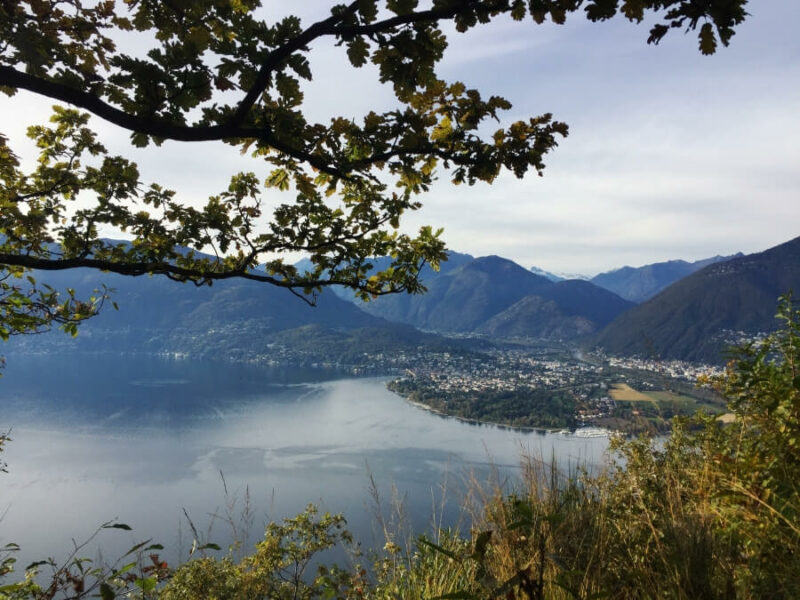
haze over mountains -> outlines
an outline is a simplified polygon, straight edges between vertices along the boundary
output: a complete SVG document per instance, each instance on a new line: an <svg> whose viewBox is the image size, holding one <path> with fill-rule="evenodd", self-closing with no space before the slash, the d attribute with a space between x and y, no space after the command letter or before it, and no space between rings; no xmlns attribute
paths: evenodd
<svg viewBox="0 0 800 600"><path fill-rule="evenodd" d="M543 276L555 282L572 279L589 280L592 278L583 274L573 273L553 273L535 266L534 266L529 269L535 274Z"/></svg>
<svg viewBox="0 0 800 600"><path fill-rule="evenodd" d="M222 281L209 288L178 284L159 277L130 278L86 269L39 274L40 279L58 289L73 287L81 297L104 284L114 289L113 298L120 305L119 312L107 307L101 315L84 324L75 343L62 336L23 336L5 349L65 346L69 340L81 349L153 352L186 352L194 355L236 358L269 354L276 343L308 351L324 346L331 353L378 352L427 346L441 348L456 342L420 330L451 335L476 335L498 339L559 340L592 345L613 354L719 362L722 347L742 336L775 329L776 298L791 289L800 289L800 237L767 251L747 256L717 257L695 262L669 261L635 269L628 267L596 276L592 281L548 279L499 256L477 257L453 252L438 273L427 267L422 276L428 291L425 295L388 295L366 304L352 302L352 293L343 289L335 294L326 289L313 309L283 289L248 281ZM597 284L602 283L630 296L656 294L639 305ZM381 269L387 259L376 258L375 267Z"/></svg>
<svg viewBox="0 0 800 600"><path fill-rule="evenodd" d="M448 260L442 261L438 271L434 271L430 265L425 265L421 271L420 278L424 281L428 281L440 275L445 274L466 264L474 260L472 255L450 251L448 253ZM359 306L363 306L363 303L357 299L352 291L346 288L338 286L332 286L330 289L339 297L347 300L354 301ZM381 271L390 266L391 260L387 257L376 257L372 259L373 271ZM312 269L313 266L308 259L302 259L293 265L300 271Z"/></svg>

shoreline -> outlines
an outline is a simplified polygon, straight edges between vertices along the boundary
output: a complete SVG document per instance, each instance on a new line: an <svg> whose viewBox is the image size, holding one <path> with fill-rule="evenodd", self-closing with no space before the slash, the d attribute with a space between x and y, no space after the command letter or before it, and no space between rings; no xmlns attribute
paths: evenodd
<svg viewBox="0 0 800 600"><path fill-rule="evenodd" d="M528 433L546 433L568 435L579 437L610 437L617 432L598 427L580 427L573 430L566 428L554 428L522 426L516 426L507 424L464 417L443 412L421 402L413 400L398 393L390 389L387 384L386 389L409 404L443 418L454 419L467 424L492 426L500 429ZM582 430L591 430L598 433L594 435L581 435L577 433Z"/></svg>

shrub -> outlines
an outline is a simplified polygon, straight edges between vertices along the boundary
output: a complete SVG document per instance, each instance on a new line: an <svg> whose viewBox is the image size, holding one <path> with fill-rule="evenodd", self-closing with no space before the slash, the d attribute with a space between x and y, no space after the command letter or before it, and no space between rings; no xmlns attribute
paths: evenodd
<svg viewBox="0 0 800 600"><path fill-rule="evenodd" d="M337 546L352 548L352 537L345 528L345 520L341 515L319 514L315 506L309 505L304 512L279 524L272 522L267 526L264 539L256 545L255 552L235 564L229 556L221 559L202 558L189 561L178 568L158 596L162 600L193 600L201 598L212 600L278 600L282 599L309 600L320 598L362 598L364 591L364 573L357 568L349 571L320 563L320 554ZM310 572L316 563L315 573Z"/></svg>

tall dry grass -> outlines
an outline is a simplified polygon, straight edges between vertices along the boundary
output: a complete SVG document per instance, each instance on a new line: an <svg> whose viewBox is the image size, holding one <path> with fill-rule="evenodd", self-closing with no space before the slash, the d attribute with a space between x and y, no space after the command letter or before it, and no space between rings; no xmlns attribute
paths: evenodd
<svg viewBox="0 0 800 600"><path fill-rule="evenodd" d="M797 519L788 515L787 508L797 515L799 496L783 504L783 508L754 495L731 477L716 436L687 431L680 424L668 442L656 445L645 439L616 441L617 462L598 473L578 468L564 472L555 462L533 457L525 458L520 479L510 490L507 482L473 480L468 499L470 534L460 535L452 530L436 530L407 548L389 543L377 563L376 584L371 597L428 600L435 598L574 599L606 598L625 599L719 599L800 598L800 538Z"/></svg>

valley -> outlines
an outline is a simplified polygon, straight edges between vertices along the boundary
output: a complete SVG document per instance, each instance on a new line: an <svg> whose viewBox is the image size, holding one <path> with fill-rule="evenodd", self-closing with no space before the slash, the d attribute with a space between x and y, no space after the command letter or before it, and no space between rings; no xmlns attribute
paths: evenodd
<svg viewBox="0 0 800 600"><path fill-rule="evenodd" d="M77 339L56 332L11 340L5 350L11 364L30 354L97 353L162 356L276 367L322 368L352 376L391 376L390 390L433 411L466 420L519 428L570 429L593 426L629 433L664 433L675 415L690 415L700 409L715 414L725 413L723 403L711 390L696 388L697 377L720 375L726 347L759 341L775 326L773 294L795 283L800 289L800 237L765 252L747 256L717 257L692 263L679 261L613 271L629 282L647 280L651 273L685 275L640 305L586 280L552 280L529 271L507 259L454 253L439 271L424 270L427 294L384 296L366 304L341 293L320 293L314 307L288 298L285 291L249 282L221 282L211 287L178 286L160 279L134 280L121 276L88 272L78 281L81 292L107 285L120 307L85 322ZM59 273L47 275L54 286L66 285ZM374 259L375 268L381 268L383 259Z"/></svg>

